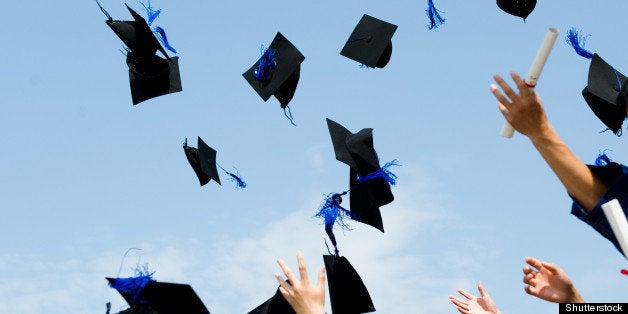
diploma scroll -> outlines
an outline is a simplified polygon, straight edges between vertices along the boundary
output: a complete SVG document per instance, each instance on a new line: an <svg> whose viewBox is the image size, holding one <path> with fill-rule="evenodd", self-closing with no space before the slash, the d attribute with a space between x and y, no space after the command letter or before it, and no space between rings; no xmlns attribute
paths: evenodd
<svg viewBox="0 0 628 314"><path fill-rule="evenodd" d="M602 205L601 206L606 217L619 243L622 250L625 254L628 254L628 221L618 200L614 199Z"/></svg>
<svg viewBox="0 0 628 314"><path fill-rule="evenodd" d="M554 28L549 28L544 40L541 45L531 66L524 80L530 89L533 90L541 73L544 66L559 33L558 29ZM507 121L500 132L500 135L507 138L511 138L513 135L515 130Z"/></svg>

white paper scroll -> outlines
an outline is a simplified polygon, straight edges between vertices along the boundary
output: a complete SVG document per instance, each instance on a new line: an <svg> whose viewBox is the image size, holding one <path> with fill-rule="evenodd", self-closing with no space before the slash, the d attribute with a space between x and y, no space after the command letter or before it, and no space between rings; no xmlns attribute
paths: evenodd
<svg viewBox="0 0 628 314"><path fill-rule="evenodd" d="M606 217L619 243L622 250L625 254L628 254L628 221L618 200L614 199L606 203L601 206Z"/></svg>
<svg viewBox="0 0 628 314"><path fill-rule="evenodd" d="M549 28L544 40L541 45L531 66L524 80L531 90L533 90L541 73L544 66L554 44L559 33L558 29L554 28ZM511 138L513 135L515 130L507 121L500 132L500 135L507 138Z"/></svg>

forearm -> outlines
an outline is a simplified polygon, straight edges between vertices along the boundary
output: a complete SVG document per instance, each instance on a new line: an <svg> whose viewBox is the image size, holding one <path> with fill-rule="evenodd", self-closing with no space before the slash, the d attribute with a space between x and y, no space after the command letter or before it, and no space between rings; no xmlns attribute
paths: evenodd
<svg viewBox="0 0 628 314"><path fill-rule="evenodd" d="M604 194L608 188L598 177L593 174L590 170L567 146L560 138L551 125L547 124L538 134L528 136L535 147L562 183L570 195L588 212L593 209Z"/></svg>

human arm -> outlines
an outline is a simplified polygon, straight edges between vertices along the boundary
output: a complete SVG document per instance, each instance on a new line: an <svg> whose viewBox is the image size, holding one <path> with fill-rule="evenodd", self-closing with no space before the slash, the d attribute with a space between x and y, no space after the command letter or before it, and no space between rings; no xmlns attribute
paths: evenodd
<svg viewBox="0 0 628 314"><path fill-rule="evenodd" d="M278 259L277 262L289 281L289 283L279 274L275 275L280 285L279 290L288 303L290 304L297 314L324 314L325 284L325 269L323 266L319 271L317 285L312 285L308 278L306 266L301 251L297 253L298 268L299 266L300 281L296 278L290 269L282 259Z"/></svg>
<svg viewBox="0 0 628 314"><path fill-rule="evenodd" d="M511 76L515 82L519 92L517 93L498 75L494 76L495 81L501 88L504 94L494 85L490 86L491 91L498 101L499 108L506 119L515 129L529 138L537 150L557 176L570 195L588 212L592 210L609 187L601 179L594 175L591 171L569 148L560 138L547 119L541 100L525 83L516 73L512 71Z"/></svg>
<svg viewBox="0 0 628 314"><path fill-rule="evenodd" d="M526 260L527 265L523 267L524 278L523 280L525 284L524 288L527 293L534 296L547 301L557 303L585 303L585 301L577 290L568 276L561 268L551 263L543 262L529 256Z"/></svg>
<svg viewBox="0 0 628 314"><path fill-rule="evenodd" d="M480 297L479 298L461 289L456 290L468 300L464 300L451 295L449 296L450 300L456 307L459 312L463 314L499 314L501 313L494 302L489 295L484 289L481 282L478 283L478 289L480 293Z"/></svg>

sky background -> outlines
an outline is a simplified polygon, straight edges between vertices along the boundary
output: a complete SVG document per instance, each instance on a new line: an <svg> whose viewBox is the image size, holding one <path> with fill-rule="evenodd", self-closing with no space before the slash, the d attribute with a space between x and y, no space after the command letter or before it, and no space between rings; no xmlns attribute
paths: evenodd
<svg viewBox="0 0 628 314"><path fill-rule="evenodd" d="M501 138L498 133L504 121L489 88L494 73L507 76L511 69L525 75L549 26L561 31L536 89L543 100L551 123L577 156L590 164L602 149L614 160L624 162L628 152L624 137L614 137L592 113L580 94L586 83L589 61L577 55L564 41L568 29L575 26L590 35L586 47L626 74L625 1L540 1L526 21L502 12L493 1L435 0L447 21L436 31L427 30L426 1L215 1L152 1L153 7L164 9L155 24L164 27L171 43L179 52L183 92L160 97L132 106L122 43L104 22L105 18L94 1L8 1L0 11L2 51L0 138L0 313L104 313L106 301L118 312L127 305L103 278L117 275L123 255L131 247L143 249L129 253L118 275L128 277L137 263L148 263L158 281L189 283L212 313L246 313L275 294L278 256L296 268L295 252L302 249L313 278L323 262L325 232L321 222L313 217L326 193L346 190L348 167L335 160L325 118L331 118L354 132L371 126L380 161L400 160L394 202L381 208L386 233L355 222L351 232L336 231L341 254L347 257L367 285L378 313L455 313L448 297L458 287L477 294L476 285L480 279L504 313L557 313L558 306L526 295L522 284L524 259L529 255L558 264L567 272L588 302L627 302L628 278L618 272L628 264L610 243L569 213L571 202L563 187L525 137ZM264 103L241 75L259 58L259 46L268 45L279 30L306 56L296 93L290 105L297 127L287 122L276 98ZM400 26L394 36L392 59L384 69L365 69L338 53L364 13ZM244 191L236 190L222 173L222 187L213 182L201 187L180 146L187 137L194 146L198 135L218 151L217 161L228 169L235 165L249 185ZM130 16L122 1L100 1L114 19L129 20ZM128 4L143 15L142 4L133 1Z"/></svg>

